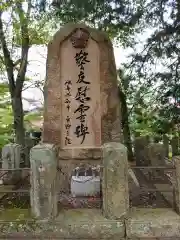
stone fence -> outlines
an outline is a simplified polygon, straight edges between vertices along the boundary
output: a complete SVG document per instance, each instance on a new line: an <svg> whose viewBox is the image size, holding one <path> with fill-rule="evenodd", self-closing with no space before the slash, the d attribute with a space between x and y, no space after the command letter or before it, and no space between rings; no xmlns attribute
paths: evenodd
<svg viewBox="0 0 180 240"><path fill-rule="evenodd" d="M56 147L50 144L42 144L36 146L32 148L30 158L32 171L31 180L31 196L32 210L33 214L37 217L50 218L56 217L58 213L57 202L57 176L58 156ZM108 218L112 219L116 219L126 215L129 205L128 180L128 169L127 152L126 148L122 145L118 143L109 143L102 146L103 158L103 174L102 181L103 203L103 215ZM48 197L46 193L46 200L44 196L46 192L49 192ZM44 198L43 205L41 203Z"/></svg>
<svg viewBox="0 0 180 240"><path fill-rule="evenodd" d="M158 139L152 139L151 137L147 136L143 136L135 137L133 143L134 147L134 151L135 159L137 160L137 164L143 164L138 161L146 161L145 162L146 164L150 164L148 163L148 159L143 156L145 148L149 145L153 146L157 146L157 148L161 148L160 152L162 153L164 158L169 158L170 156L175 157L173 156L178 156L180 153L180 138L176 136L175 136L170 139L167 135L163 135ZM139 160L139 156L142 156L143 159L140 158L140 160Z"/></svg>
<svg viewBox="0 0 180 240"><path fill-rule="evenodd" d="M180 210L180 156L173 159L176 174L175 181L175 188L176 212L171 209L153 209L129 208L128 170L127 150L125 146L119 143L112 142L102 145L102 163L103 167L102 186L102 193L103 205L101 211L100 216L92 208L89 213L88 209L83 209L84 212L74 218L72 225L72 229L67 231L73 231L73 237L84 238L97 237L97 239L103 238L120 239L144 239L148 238L179 237L180 235L180 218L179 214ZM31 183L31 206L33 214L40 219L52 220L56 222L57 218L68 223L68 227L74 215L73 210L69 211L60 210L58 213L57 196L57 183L58 150L54 145L48 144L40 144L31 149L31 166L32 170ZM81 221L84 221L87 231L84 232ZM88 218L84 220L84 213ZM45 198L45 192L49 193ZM90 222L93 221L94 225ZM105 230L104 227L109 229ZM96 218L101 220L96 220Z"/></svg>
<svg viewBox="0 0 180 240"><path fill-rule="evenodd" d="M58 209L58 187L58 180L57 176L58 168L58 149L54 145L42 143L33 147L30 152L31 174L31 189L30 193L32 214L37 220L37 225L43 223L46 227L50 226L54 229L55 227L59 229L58 220L62 224L68 223L62 231L68 232L69 231L79 238L85 237L96 236L98 240L100 238L96 231L104 238L105 235L111 239L137 239L142 238L142 239L158 237L180 237L180 231L180 157L178 156L173 159L173 163L175 167L176 176L175 181L175 188L176 212L171 209L130 209L129 204L128 169L127 150L125 146L119 143L112 142L104 144L101 149L102 153L102 164L103 168L102 185L102 193L103 205L99 214L97 210L89 209L83 209L83 214L76 216L72 210L68 210ZM2 156L7 159L7 152L9 153L8 158L15 159L11 156L18 157L20 153L18 145L6 146ZM85 231L81 222L85 221L86 228L87 226L89 231ZM17 167L11 164L10 168ZM116 236L118 238L111 238L112 236ZM169 233L166 229L170 229ZM9 146L12 150L9 151ZM83 219L86 215L86 220Z"/></svg>
<svg viewBox="0 0 180 240"><path fill-rule="evenodd" d="M129 173L128 168L127 151L125 146L121 144L117 143L108 143L103 145L102 150L103 175L102 178L102 193L103 205L102 209L104 217L111 219L116 219L120 218L128 213L129 209L129 198L128 175ZM58 158L58 149L54 145L48 144L41 144L37 145L31 149L31 159L30 157L32 173L31 178L31 195L32 209L33 213L36 217L51 218L55 218L58 214L57 201L57 186L58 182L57 178ZM175 168L176 175L175 182L175 194L177 209L180 209L180 184L179 186L180 178L180 157L176 157L173 161ZM150 146L151 154L156 161L156 151L153 151L153 146ZM158 162L158 166L163 166L162 162ZM50 193L45 199L45 192ZM161 150L161 148L156 148L156 150Z"/></svg>

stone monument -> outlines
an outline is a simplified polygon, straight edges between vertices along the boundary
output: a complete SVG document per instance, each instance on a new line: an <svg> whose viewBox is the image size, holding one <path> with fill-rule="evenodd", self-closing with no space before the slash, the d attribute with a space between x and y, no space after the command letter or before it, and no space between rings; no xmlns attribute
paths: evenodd
<svg viewBox="0 0 180 240"><path fill-rule="evenodd" d="M105 34L82 24L68 24L56 33L52 41L48 44L47 72L45 86L45 93L44 122L42 138L42 143L34 147L31 151L31 166L32 170L31 181L31 201L34 215L38 217L51 218L57 216L57 200L57 195L62 196L71 197L71 182L72 174L77 167L84 166L90 167L102 166L100 176L102 182L101 187L102 196L100 198L105 200L101 205L105 217L113 219L119 219L127 213L129 205L128 184L128 171L127 150L122 143L120 111L120 101L118 93L118 86L116 70L112 44ZM43 197L48 190L46 197Z"/></svg>
<svg viewBox="0 0 180 240"><path fill-rule="evenodd" d="M112 45L105 34L81 24L68 24L57 32L48 46L47 73L45 87L45 101L43 134L41 143L31 149L30 158L32 172L31 177L31 208L34 216L43 220L36 221L36 230L39 235L47 237L62 239L139 239L169 237L179 237L180 218L175 212L165 209L133 209L129 210L128 173L127 150L122 143L120 117L120 102L118 94L116 70ZM66 209L62 207L58 209L58 196L63 191L68 194L70 190L70 180L73 170L82 164L89 165L101 165L103 170L101 178L102 182L102 212L97 209ZM176 201L178 206L180 197L179 190L179 182L176 183ZM177 170L175 174L179 175L178 164L176 160Z"/></svg>
<svg viewBox="0 0 180 240"><path fill-rule="evenodd" d="M49 143L54 144L59 147L59 159L58 163L62 173L59 177L59 190L65 192L69 191L69 183L71 174L74 168L82 164L98 165L101 161L101 145L107 142L121 142L120 100L118 96L118 86L115 63L112 44L105 34L82 24L68 24L56 33L52 41L48 46L47 71L45 86L45 98L44 121L43 134L42 138L44 143Z"/></svg>

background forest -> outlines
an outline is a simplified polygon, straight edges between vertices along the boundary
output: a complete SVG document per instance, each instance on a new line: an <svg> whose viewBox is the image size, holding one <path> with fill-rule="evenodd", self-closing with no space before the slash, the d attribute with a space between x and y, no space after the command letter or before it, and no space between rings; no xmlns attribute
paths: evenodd
<svg viewBox="0 0 180 240"><path fill-rule="evenodd" d="M122 104L122 122L124 141L129 151L129 160L133 160L133 149L132 144L134 137L148 135L155 139L155 141L163 141L168 136L170 140L179 139L180 127L179 121L180 115L180 0L88 0L84 1L76 0L68 0L64 1L56 0L52 1L38 0L3 0L0 4L0 147L10 141L15 141L23 146L25 145L25 139L26 131L30 131L35 130L30 123L34 121L42 118L42 108L37 107L37 112L24 111L23 106L23 91L33 86L40 89L43 92L44 79L36 80L28 75L29 55L31 48L41 46L45 47L55 32L64 24L70 22L83 22L88 25L105 31L109 36L113 42L114 46L119 46L129 53L127 58L117 71L119 82L119 94Z"/></svg>

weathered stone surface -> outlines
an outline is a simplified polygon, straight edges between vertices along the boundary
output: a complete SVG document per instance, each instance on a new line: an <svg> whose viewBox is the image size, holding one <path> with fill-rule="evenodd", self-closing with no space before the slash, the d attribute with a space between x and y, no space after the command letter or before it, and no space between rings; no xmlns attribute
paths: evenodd
<svg viewBox="0 0 180 240"><path fill-rule="evenodd" d="M47 143L57 144L60 148L64 148L64 144L62 141L62 136L65 136L63 123L64 121L63 108L62 107L64 103L64 92L62 84L66 80L72 80L72 82L77 81L78 71L74 68L66 70L68 65L74 58L73 52L78 51L71 46L69 44L71 34L77 29L82 28L89 32L89 41L86 50L93 48L92 49L91 54L88 50L89 54L93 56L92 53L99 57L90 60L94 64L93 61L99 61L95 65L92 65L92 69L86 66L87 70L87 79L90 83L90 89L91 95L88 97L96 99L96 103L92 100L92 111L95 111L88 118L87 122L90 126L89 133L89 140L87 140L83 143L82 147L88 147L92 148L99 147L105 142L114 141L121 142L120 106L117 88L117 77L112 45L110 41L106 35L94 29L89 28L83 24L69 24L56 33L52 41L48 46L47 73L45 88L46 88L44 117L43 138L43 142L49 142ZM76 142L73 136L72 144L68 145L70 147L75 146L82 146ZM73 104L77 103L74 100L75 94L71 98ZM72 85L72 95L76 89ZM73 120L73 127L76 123L77 120ZM63 55L66 50L69 51L68 54ZM67 79L67 73L70 78L73 77L73 79ZM100 94L96 94L97 90L98 90ZM73 132L69 133L72 137ZM66 46L70 46L67 50ZM62 56L66 56L66 58L62 58ZM74 109L74 105L70 106ZM95 118L92 117L94 113Z"/></svg>
<svg viewBox="0 0 180 240"><path fill-rule="evenodd" d="M165 237L159 238L155 238L157 237L151 238L152 237L148 237L144 238L126 238L126 240L179 240L179 237L176 237L174 238L175 237L171 238L173 237L167 238L163 238Z"/></svg>
<svg viewBox="0 0 180 240"><path fill-rule="evenodd" d="M136 166L148 166L150 164L149 160L147 156L146 147L148 146L149 142L149 137L147 136L142 136L140 137L136 137L134 141L134 151L136 162Z"/></svg>
<svg viewBox="0 0 180 240"><path fill-rule="evenodd" d="M67 24L56 33L52 41L48 46L47 71L45 86L45 95L44 122L42 138L42 142L47 143L56 144L59 148L59 166L63 168L64 175L59 182L61 189L69 190L71 170L75 165L71 166L72 160L77 160L76 167L80 160L90 162L94 161L93 165L97 165L101 160L102 155L101 150L101 145L106 142L122 142L120 111L120 101L118 93L118 83L112 44L105 34L95 29L90 28L82 24ZM82 101L88 110L82 113L85 119L84 127L79 125L78 111L80 115L81 110L76 111L78 107L83 105ZM79 44L86 47L81 49L73 47ZM83 134L87 132L85 140L81 142ZM83 58L75 59L80 53L83 54ZM62 161L67 160L67 167ZM72 35L76 42L72 43ZM88 42L83 42L85 38ZM84 37L80 39L82 34ZM86 130L86 122L88 128ZM89 84L84 83L89 81Z"/></svg>
<svg viewBox="0 0 180 240"><path fill-rule="evenodd" d="M118 219L122 217L127 214L129 207L129 202L128 179L128 169L127 150L125 146L119 143L107 143L103 145L103 176L102 181L103 203L103 213L105 217L113 219Z"/></svg>
<svg viewBox="0 0 180 240"><path fill-rule="evenodd" d="M180 216L177 215L173 210L169 209L156 209L136 208L132 208L127 218L126 223L126 232L127 236L129 239L144 238L166 238L179 237L180 235Z"/></svg>
<svg viewBox="0 0 180 240"><path fill-rule="evenodd" d="M21 146L17 144L8 144L4 146L2 150L2 169L13 169L20 168L21 156ZM21 176L21 171L17 171L19 170L15 171L8 171L8 173L9 174L5 174L2 179L4 183L15 183ZM7 172L7 171L4 171L4 173Z"/></svg>
<svg viewBox="0 0 180 240"><path fill-rule="evenodd" d="M165 165L165 161L166 153L165 149L163 145L159 143L152 143L148 145L147 150L148 158L150 162L151 165L154 166L163 166Z"/></svg>
<svg viewBox="0 0 180 240"><path fill-rule="evenodd" d="M109 220L103 217L100 210L86 209L62 210L54 221L39 221L31 219L27 219L24 221L8 222L2 223L0 220L0 236L4 239L11 236L21 239L27 237L31 238L44 239L102 239L123 240L127 239L132 240L165 240L163 239L172 240L179 240L180 232L180 217L170 209L140 209L132 208L125 220Z"/></svg>
<svg viewBox="0 0 180 240"><path fill-rule="evenodd" d="M54 218L57 214L57 157L57 150L54 145L48 144L40 144L32 148L30 153L31 175L31 189L30 193L31 201L31 207L33 216L46 219Z"/></svg>
<svg viewBox="0 0 180 240"><path fill-rule="evenodd" d="M174 136L171 141L172 152L172 156L178 156L179 151L178 147L179 149L179 140L178 136Z"/></svg>
<svg viewBox="0 0 180 240"><path fill-rule="evenodd" d="M176 206L176 210L180 215L180 156L176 156L178 157L173 157L173 162L175 166L175 181L174 185L175 189L175 198Z"/></svg>
<svg viewBox="0 0 180 240"><path fill-rule="evenodd" d="M168 159L169 157L169 140L168 136L164 134L163 137L163 145L165 149L165 154Z"/></svg>
<svg viewBox="0 0 180 240"><path fill-rule="evenodd" d="M0 224L1 235L3 234L7 234L13 233L13 236L28 236L33 236L40 237L43 239L54 239L52 238L61 239L102 239L123 240L125 235L125 230L124 221L118 220L108 220L103 217L100 211L96 210L88 209L85 210L81 209L75 210L63 210L59 215L53 222L45 221L35 221L31 223L25 222L27 223L22 224L22 220L19 224L15 223L11 225L6 223L7 224Z"/></svg>
<svg viewBox="0 0 180 240"><path fill-rule="evenodd" d="M59 159L62 160L70 160L71 162L72 158L74 160L82 160L86 159L95 160L99 160L102 156L102 148L70 148L68 149L60 149L59 152Z"/></svg>

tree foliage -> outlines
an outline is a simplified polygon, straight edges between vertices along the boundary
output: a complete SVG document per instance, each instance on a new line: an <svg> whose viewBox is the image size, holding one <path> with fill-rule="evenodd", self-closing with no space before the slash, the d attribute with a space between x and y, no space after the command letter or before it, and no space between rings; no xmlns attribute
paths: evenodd
<svg viewBox="0 0 180 240"><path fill-rule="evenodd" d="M7 72L8 83L14 119L14 126L18 133L17 123L20 115L20 129L22 130L24 121L23 117L22 102L21 94L26 81L28 81L27 75L28 57L29 48L33 45L38 45L48 42L50 27L53 22L55 27L70 22L83 22L89 26L97 28L106 32L112 40L116 40L117 43L125 48L130 46L133 53L117 72L120 79L120 95L123 102L123 124L126 142L131 148L131 134L136 135L156 135L169 134L177 132L177 126L180 119L180 56L180 0L104 0L89 0L85 1L73 0L53 0L52 4L48 1L44 0L24 1L26 0L6 1L4 0L0 12L1 19L0 24L1 33L0 38L1 45L0 52L0 65L1 73L5 71ZM11 15L10 30L10 35L6 28L7 21L3 22L3 15L6 11ZM146 37L145 32L149 32Z"/></svg>
<svg viewBox="0 0 180 240"><path fill-rule="evenodd" d="M22 101L22 93L25 82L28 80L27 75L28 59L29 49L33 45L45 44L48 39L48 32L46 26L46 19L44 14L39 15L37 11L36 6L34 1L28 0L29 1L24 0L8 1L4 0L0 8L0 56L1 76L5 77L4 71L6 72L6 76L7 77L3 78L8 80L8 84L11 102L12 111L13 117L13 127L15 131L16 142L24 146L24 115Z"/></svg>
<svg viewBox="0 0 180 240"><path fill-rule="evenodd" d="M149 1L145 1L143 8L143 15L139 22L140 30L149 28L151 33L145 40L143 45L137 41L137 45L134 46L134 50L138 48L131 57L131 62L123 66L126 68L126 74L131 76L131 85L130 89L132 89L134 93L129 95L130 103L136 105L136 107L132 113L131 120L133 129L138 129L142 133L146 128L147 132L159 134L170 133L177 130L176 126L179 121L179 115L180 111L179 107L180 91L180 60L179 56L180 30L180 2L177 0L172 1L170 0L166 0L158 1L153 0Z"/></svg>
<svg viewBox="0 0 180 240"><path fill-rule="evenodd" d="M112 39L115 37L123 44L127 45L131 45L133 41L133 36L135 31L138 31L138 22L142 15L143 1L144 0L95 0L81 1L77 0L61 1L54 0L52 4L54 8L54 13L61 23L64 24L70 22L83 22L88 25L97 28L106 32Z"/></svg>

